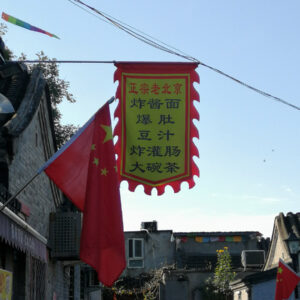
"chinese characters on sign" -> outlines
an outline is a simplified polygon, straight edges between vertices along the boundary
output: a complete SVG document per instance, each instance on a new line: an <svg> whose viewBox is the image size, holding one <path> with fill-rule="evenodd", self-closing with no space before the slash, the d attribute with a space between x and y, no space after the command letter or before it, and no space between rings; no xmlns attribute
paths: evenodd
<svg viewBox="0 0 300 300"><path fill-rule="evenodd" d="M154 79L146 78L133 78L127 77L129 89L126 95L126 124L130 130L126 133L125 155L128 162L125 166L125 172L140 177L146 177L150 182L160 181L183 172L185 160L185 142L187 129L185 119L180 116L185 115L186 107L184 99L185 94L184 85L184 79L178 78L171 79L159 78ZM174 90L170 89L174 86Z"/></svg>
<svg viewBox="0 0 300 300"><path fill-rule="evenodd" d="M192 159L197 153L191 139L197 135L195 127L192 122L193 116L198 118L191 100L199 100L198 94L193 87L193 81L197 81L198 77L195 71L197 64L141 64L117 63L118 68L115 79L120 81L117 93L120 103L115 114L120 120L114 132L121 138L117 144L118 162L121 178L129 181L129 190L134 190L138 184L144 184L146 194L151 194L152 187L156 187L159 195L163 193L165 185L170 184L175 191L179 191L181 181L188 181L191 187L193 183L192 175L198 175L198 171Z"/></svg>

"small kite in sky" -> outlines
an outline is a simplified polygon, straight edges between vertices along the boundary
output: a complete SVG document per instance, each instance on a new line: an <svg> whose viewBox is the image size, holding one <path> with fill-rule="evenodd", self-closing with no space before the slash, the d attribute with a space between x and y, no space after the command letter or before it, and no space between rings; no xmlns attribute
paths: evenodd
<svg viewBox="0 0 300 300"><path fill-rule="evenodd" d="M6 21L16 25L27 29L33 31L39 32L47 35L51 37L55 37L55 38L59 39L59 37L55 35L41 29L31 25L30 24L23 21L7 14L3 12L2 13L2 19L4 19Z"/></svg>

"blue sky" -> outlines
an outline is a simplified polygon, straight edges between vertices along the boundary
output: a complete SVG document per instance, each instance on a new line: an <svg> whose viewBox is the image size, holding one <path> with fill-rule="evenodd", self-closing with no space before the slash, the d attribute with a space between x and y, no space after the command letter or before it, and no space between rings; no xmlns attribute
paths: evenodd
<svg viewBox="0 0 300 300"><path fill-rule="evenodd" d="M125 231L139 229L142 221L157 220L159 229L172 229L176 231L223 231L258 230L266 236L271 236L274 218L280 212L299 212L300 188L300 112L256 93L204 67L199 65L200 85L195 84L201 100L196 106L200 114L200 122L196 122L201 138L195 142L201 156L195 160L200 170L200 178L195 178L196 186L190 191L184 183L181 192L175 195L169 187L163 196L145 196L140 186L134 193L128 192L126 182L121 183L121 191ZM144 32L195 57L200 60L260 89L300 106L299 75L300 63L299 54L300 2L296 0L285 2L277 0L269 1L207 1L199 0L107 1L86 0L87 3ZM85 12L66 0L39 1L35 0L2 0L0 10L59 36L59 40L6 23L9 29L4 39L7 45L18 56L22 51L32 60L36 53L42 50L50 57L63 60L146 61L185 61L179 58L150 47ZM61 77L70 82L70 90L78 101L74 104L62 103L63 122L83 125L87 119L115 93L117 83L112 82L115 68L112 64L83 65L75 64L60 66Z"/></svg>

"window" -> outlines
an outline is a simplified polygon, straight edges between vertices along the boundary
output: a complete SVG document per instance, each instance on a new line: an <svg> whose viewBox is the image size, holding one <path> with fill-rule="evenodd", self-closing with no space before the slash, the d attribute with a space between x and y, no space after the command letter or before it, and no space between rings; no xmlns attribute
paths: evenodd
<svg viewBox="0 0 300 300"><path fill-rule="evenodd" d="M128 258L129 256L128 267L131 268L143 268L144 266L144 254L143 256L144 248L143 250L144 243L143 239L133 238L129 239L128 240Z"/></svg>

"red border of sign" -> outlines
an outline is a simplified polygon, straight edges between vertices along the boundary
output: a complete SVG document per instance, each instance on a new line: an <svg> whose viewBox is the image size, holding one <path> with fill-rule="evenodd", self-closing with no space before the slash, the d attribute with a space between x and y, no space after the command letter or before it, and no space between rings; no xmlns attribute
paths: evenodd
<svg viewBox="0 0 300 300"><path fill-rule="evenodd" d="M124 180L128 181L130 191L134 191L137 186L141 184L144 186L144 190L146 194L151 195L152 188L156 188L158 195L164 194L165 186L169 185L173 188L174 192L179 192L181 183L185 181L189 183L189 188L192 188L195 184L193 177L194 175L199 176L199 171L193 159L193 155L199 157L198 151L193 142L193 138L199 138L198 132L193 122L193 118L199 120L199 115L193 104L193 100L199 101L199 96L193 85L194 81L199 83L199 77L195 70L199 64L195 63L163 63L119 62L114 64L117 68L114 77L114 81L120 81L116 93L116 97L120 100L115 112L115 118L119 119L114 131L114 135L119 137L116 146L116 152L118 156L117 162L119 171L120 181ZM186 136L186 153L185 170L182 174L171 177L160 182L154 182L131 174L123 176L121 163L122 159L122 151L125 147L124 143L126 139L123 140L123 133L126 128L126 122L125 118L122 118L122 110L126 110L125 102L122 98L122 85L124 88L123 92L125 96L125 85L122 81L128 77L136 77L136 74L148 74L154 76L144 76L147 78L160 78L159 74L168 74L168 76L161 76L163 78L173 78L173 77L186 79L188 84L188 77L190 77L190 82L186 90L186 97L188 101L186 103L186 122L189 118L189 126L186 126L186 130L191 131ZM187 113L191 113L188 119ZM187 158L189 155L189 162Z"/></svg>

